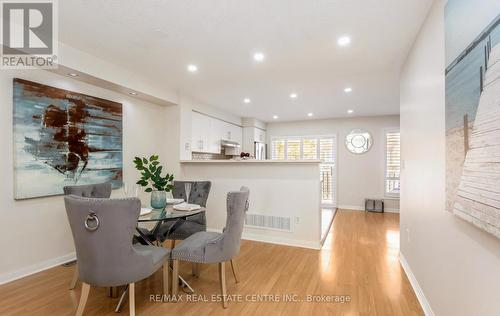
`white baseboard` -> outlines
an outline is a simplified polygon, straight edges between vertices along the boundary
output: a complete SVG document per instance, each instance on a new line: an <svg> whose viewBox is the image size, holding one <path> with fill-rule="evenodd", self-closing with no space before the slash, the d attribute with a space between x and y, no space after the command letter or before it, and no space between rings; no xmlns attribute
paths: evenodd
<svg viewBox="0 0 500 316"><path fill-rule="evenodd" d="M339 205L338 204L337 209L347 210L364 211L364 206L348 205Z"/></svg>
<svg viewBox="0 0 500 316"><path fill-rule="evenodd" d="M401 211L397 208L385 208L384 211L388 213L398 213Z"/></svg>
<svg viewBox="0 0 500 316"><path fill-rule="evenodd" d="M426 316L435 316L430 305L424 294L424 293L412 271L410 267L403 254L400 251L399 256L401 265L407 276L413 289L422 308Z"/></svg>
<svg viewBox="0 0 500 316"><path fill-rule="evenodd" d="M311 241L297 240L288 238L273 236L264 235L260 234L250 233L244 231L242 235L242 239L274 244L289 246L305 248L317 250L321 250L321 243L318 239L318 242ZM207 228L207 231L218 232L220 233L222 231L219 229L215 229Z"/></svg>
<svg viewBox="0 0 500 316"><path fill-rule="evenodd" d="M340 205L336 208L346 210L363 211L365 210L364 206L346 205ZM385 207L384 212L391 213L399 213L399 209L397 208L386 208Z"/></svg>
<svg viewBox="0 0 500 316"><path fill-rule="evenodd" d="M65 263L75 260L77 255L73 252L62 256L51 259L29 266L10 272L0 275L0 285L8 283L42 271Z"/></svg>

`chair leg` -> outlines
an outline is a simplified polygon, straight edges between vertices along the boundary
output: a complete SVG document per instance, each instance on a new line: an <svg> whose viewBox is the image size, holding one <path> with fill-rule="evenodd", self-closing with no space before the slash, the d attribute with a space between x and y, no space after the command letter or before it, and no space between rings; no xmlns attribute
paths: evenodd
<svg viewBox="0 0 500 316"><path fill-rule="evenodd" d="M78 307L76 312L76 316L82 316L84 311L85 307L88 297L90 289L90 285L86 283L82 283L82 287L80 299Z"/></svg>
<svg viewBox="0 0 500 316"><path fill-rule="evenodd" d="M169 294L169 272L170 274L169 267L169 260L166 260L163 265L162 269L163 279L163 295L167 298ZM165 300L166 299L162 300L165 301Z"/></svg>
<svg viewBox="0 0 500 316"><path fill-rule="evenodd" d="M175 298L178 294L179 279L178 275L179 265L179 261L177 260L172 260L173 264L172 281L172 294Z"/></svg>
<svg viewBox="0 0 500 316"><path fill-rule="evenodd" d="M221 290L222 298L223 308L227 308L226 293L226 286L225 267L225 262L222 262L218 264L219 270L219 275Z"/></svg>
<svg viewBox="0 0 500 316"><path fill-rule="evenodd" d="M135 283L130 283L129 286L129 315L131 316L135 316Z"/></svg>
<svg viewBox="0 0 500 316"><path fill-rule="evenodd" d="M119 294L118 287L108 287L107 289L107 293L108 297L113 298L117 298Z"/></svg>
<svg viewBox="0 0 500 316"><path fill-rule="evenodd" d="M201 275L200 274L199 270L200 264L198 263L193 262L192 265L192 275L197 278Z"/></svg>
<svg viewBox="0 0 500 316"><path fill-rule="evenodd" d="M76 284L78 280L79 275L78 272L78 266L79 265L75 264L75 271L74 271L72 280L70 284L70 288L68 289L73 290L76 286Z"/></svg>
<svg viewBox="0 0 500 316"><path fill-rule="evenodd" d="M238 276L236 264L235 265L234 259L231 259L230 261L233 274L236 283L239 283L240 281Z"/></svg>

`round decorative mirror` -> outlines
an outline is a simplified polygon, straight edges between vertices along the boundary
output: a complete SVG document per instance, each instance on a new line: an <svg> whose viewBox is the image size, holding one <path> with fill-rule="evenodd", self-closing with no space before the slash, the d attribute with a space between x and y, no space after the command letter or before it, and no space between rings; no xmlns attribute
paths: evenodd
<svg viewBox="0 0 500 316"><path fill-rule="evenodd" d="M357 154L361 154L365 153L370 150L372 145L373 141L372 135L367 131L360 129L354 129L346 136L345 141L346 148L352 153Z"/></svg>

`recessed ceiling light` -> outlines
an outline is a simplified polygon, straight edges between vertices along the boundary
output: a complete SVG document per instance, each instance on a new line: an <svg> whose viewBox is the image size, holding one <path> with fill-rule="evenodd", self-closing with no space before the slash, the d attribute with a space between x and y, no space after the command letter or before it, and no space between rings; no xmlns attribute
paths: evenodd
<svg viewBox="0 0 500 316"><path fill-rule="evenodd" d="M342 47L348 46L351 42L351 38L348 36L343 36L339 38L338 38L337 42L339 46L344 46Z"/></svg>
<svg viewBox="0 0 500 316"><path fill-rule="evenodd" d="M350 87L346 87L344 90L345 93L349 93L352 92L352 88Z"/></svg>
<svg viewBox="0 0 500 316"><path fill-rule="evenodd" d="M348 114L352 114L354 111L351 109L350 108L347 112Z"/></svg>
<svg viewBox="0 0 500 316"><path fill-rule="evenodd" d="M254 60L258 62L262 62L265 58L265 55L264 54L260 52L256 52L253 56Z"/></svg>
<svg viewBox="0 0 500 316"><path fill-rule="evenodd" d="M273 115L273 119L278 119L279 117L277 115Z"/></svg>
<svg viewBox="0 0 500 316"><path fill-rule="evenodd" d="M314 114L311 112L307 114L308 117L312 117Z"/></svg>
<svg viewBox="0 0 500 316"><path fill-rule="evenodd" d="M198 67L196 65L192 64L191 64L187 66L187 69L188 71L193 73L198 71Z"/></svg>
<svg viewBox="0 0 500 316"><path fill-rule="evenodd" d="M252 102L251 101L249 98L248 98L246 98L242 101L247 104Z"/></svg>
<svg viewBox="0 0 500 316"><path fill-rule="evenodd" d="M298 97L299 96L295 93L291 93L290 96L290 98L294 99Z"/></svg>
<svg viewBox="0 0 500 316"><path fill-rule="evenodd" d="M129 92L130 95L134 95L134 96L139 94L135 92Z"/></svg>
<svg viewBox="0 0 500 316"><path fill-rule="evenodd" d="M76 73L68 73L69 76L73 77L77 77L79 75Z"/></svg>

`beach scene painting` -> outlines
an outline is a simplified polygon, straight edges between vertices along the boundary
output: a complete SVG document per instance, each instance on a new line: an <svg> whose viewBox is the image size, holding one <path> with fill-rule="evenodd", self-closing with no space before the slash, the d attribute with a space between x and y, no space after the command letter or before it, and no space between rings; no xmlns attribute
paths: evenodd
<svg viewBox="0 0 500 316"><path fill-rule="evenodd" d="M122 104L21 79L15 78L13 82L14 142L14 153L15 199L22 199L63 194L63 186L110 182L114 188L121 187L123 174L122 161Z"/></svg>
<svg viewBox="0 0 500 316"><path fill-rule="evenodd" d="M451 212L500 239L500 2L496 0L481 0L477 1L461 0L449 0L446 5L445 12L446 42L446 67L445 71L446 81L446 209Z"/></svg>

